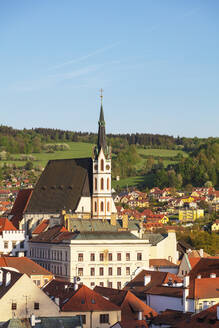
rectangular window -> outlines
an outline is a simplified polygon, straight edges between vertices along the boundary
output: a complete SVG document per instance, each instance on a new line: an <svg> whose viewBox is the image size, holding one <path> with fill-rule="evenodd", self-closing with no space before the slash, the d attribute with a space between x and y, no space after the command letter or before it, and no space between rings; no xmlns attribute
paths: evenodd
<svg viewBox="0 0 219 328"><path fill-rule="evenodd" d="M17 303L13 303L13 301L11 307L12 310L16 310L17 308Z"/></svg>
<svg viewBox="0 0 219 328"><path fill-rule="evenodd" d="M95 261L95 255L96 254L92 253L90 255L90 261Z"/></svg>
<svg viewBox="0 0 219 328"><path fill-rule="evenodd" d="M83 262L83 253L79 253L78 256L78 260L79 262Z"/></svg>
<svg viewBox="0 0 219 328"><path fill-rule="evenodd" d="M99 255L100 261L104 261L104 253L100 253L100 257Z"/></svg>
<svg viewBox="0 0 219 328"><path fill-rule="evenodd" d="M82 324L86 324L86 315L80 315L82 320Z"/></svg>
<svg viewBox="0 0 219 328"><path fill-rule="evenodd" d="M83 268L78 268L78 276L83 276Z"/></svg>
<svg viewBox="0 0 219 328"><path fill-rule="evenodd" d="M109 267L108 270L108 275L112 276L113 272L113 271L112 267Z"/></svg>
<svg viewBox="0 0 219 328"><path fill-rule="evenodd" d="M20 248L23 249L24 247L24 242L23 240L20 244Z"/></svg>
<svg viewBox="0 0 219 328"><path fill-rule="evenodd" d="M129 277L130 273L130 267L126 267L126 275L128 275Z"/></svg>
<svg viewBox="0 0 219 328"><path fill-rule="evenodd" d="M40 307L38 302L34 302L34 308L35 310L39 310Z"/></svg>
<svg viewBox="0 0 219 328"><path fill-rule="evenodd" d="M108 261L112 261L112 253L108 253Z"/></svg>
<svg viewBox="0 0 219 328"><path fill-rule="evenodd" d="M4 243L4 248L7 249L8 247L8 242L6 240Z"/></svg>
<svg viewBox="0 0 219 328"><path fill-rule="evenodd" d="M90 268L90 274L91 276L95 276L95 268Z"/></svg>
<svg viewBox="0 0 219 328"><path fill-rule="evenodd" d="M95 285L95 282L91 282L90 285L92 287L96 286Z"/></svg>
<svg viewBox="0 0 219 328"><path fill-rule="evenodd" d="M109 314L100 314L100 323L109 323Z"/></svg>
<svg viewBox="0 0 219 328"><path fill-rule="evenodd" d="M130 261L130 253L126 253L126 261Z"/></svg>
<svg viewBox="0 0 219 328"><path fill-rule="evenodd" d="M121 282L117 282L117 289L121 289Z"/></svg>
<svg viewBox="0 0 219 328"><path fill-rule="evenodd" d="M16 246L16 241L12 241L12 247L15 248Z"/></svg>
<svg viewBox="0 0 219 328"><path fill-rule="evenodd" d="M137 260L140 261L142 260L142 253L137 253Z"/></svg>
<svg viewBox="0 0 219 328"><path fill-rule="evenodd" d="M102 281L101 283L100 281L99 286L104 287L104 283Z"/></svg>
<svg viewBox="0 0 219 328"><path fill-rule="evenodd" d="M117 275L120 276L121 276L121 267L117 267Z"/></svg>
<svg viewBox="0 0 219 328"><path fill-rule="evenodd" d="M112 282L109 282L108 280L108 288L112 288Z"/></svg>
<svg viewBox="0 0 219 328"><path fill-rule="evenodd" d="M99 269L99 275L102 276L104 275L104 269L105 268L101 267Z"/></svg>
<svg viewBox="0 0 219 328"><path fill-rule="evenodd" d="M121 253L117 253L117 261L121 261Z"/></svg>

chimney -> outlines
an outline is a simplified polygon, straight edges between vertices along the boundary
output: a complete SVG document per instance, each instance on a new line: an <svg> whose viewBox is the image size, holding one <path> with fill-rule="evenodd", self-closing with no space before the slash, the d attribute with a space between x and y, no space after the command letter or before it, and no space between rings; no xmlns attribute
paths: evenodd
<svg viewBox="0 0 219 328"><path fill-rule="evenodd" d="M210 276L210 278L216 278L216 274L215 273L211 273Z"/></svg>
<svg viewBox="0 0 219 328"><path fill-rule="evenodd" d="M10 284L11 280L11 274L12 273L8 272L6 274L6 279L5 283L6 287Z"/></svg>
<svg viewBox="0 0 219 328"><path fill-rule="evenodd" d="M142 318L142 311L138 311L138 320L140 320L141 322Z"/></svg>
<svg viewBox="0 0 219 328"><path fill-rule="evenodd" d="M4 271L0 270L0 285L4 284L3 283L3 272Z"/></svg>
<svg viewBox="0 0 219 328"><path fill-rule="evenodd" d="M124 229L128 229L128 214L127 216L126 214L122 216L122 228Z"/></svg>
<svg viewBox="0 0 219 328"><path fill-rule="evenodd" d="M114 212L111 216L111 218L110 222L112 226L116 226L116 215Z"/></svg>
<svg viewBox="0 0 219 328"><path fill-rule="evenodd" d="M151 276L149 275L145 275L144 278L144 286L146 286L149 282L150 284L151 278Z"/></svg>
<svg viewBox="0 0 219 328"><path fill-rule="evenodd" d="M40 323L42 321L38 319L37 320L34 314L32 314L30 320L31 318L31 327L35 327L36 323Z"/></svg>
<svg viewBox="0 0 219 328"><path fill-rule="evenodd" d="M219 304L217 307L217 319L219 322Z"/></svg>
<svg viewBox="0 0 219 328"><path fill-rule="evenodd" d="M199 251L200 257L203 257L204 255L203 249L200 249Z"/></svg>
<svg viewBox="0 0 219 328"><path fill-rule="evenodd" d="M78 288L77 277L74 277L74 291L78 290Z"/></svg>
<svg viewBox="0 0 219 328"><path fill-rule="evenodd" d="M183 311L184 313L188 311L188 303L187 298L189 294L189 287L188 289L189 283L189 276L185 276L183 280Z"/></svg>
<svg viewBox="0 0 219 328"><path fill-rule="evenodd" d="M197 279L201 279L201 275L199 274L197 277Z"/></svg>

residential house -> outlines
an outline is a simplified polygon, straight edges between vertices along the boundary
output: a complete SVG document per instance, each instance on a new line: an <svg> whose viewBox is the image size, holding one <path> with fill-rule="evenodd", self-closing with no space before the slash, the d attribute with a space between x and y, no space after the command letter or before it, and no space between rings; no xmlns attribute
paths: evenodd
<svg viewBox="0 0 219 328"><path fill-rule="evenodd" d="M190 209L186 208L184 209L180 209L179 212L179 221L184 221L182 222L191 221L195 221L197 219L204 217L204 210L202 209Z"/></svg>
<svg viewBox="0 0 219 328"><path fill-rule="evenodd" d="M47 327L56 328L83 328L83 325L81 321L81 317L79 316L67 317L36 317L32 314L29 320L29 318L16 319L18 318L13 318L9 320L3 324L2 328L34 328L32 327L39 328L49 328Z"/></svg>
<svg viewBox="0 0 219 328"><path fill-rule="evenodd" d="M0 271L0 320L4 322L12 318L22 318L29 317L32 313L36 316L60 316L59 308L41 289L37 287L35 283L25 274L10 270L1 268Z"/></svg>
<svg viewBox="0 0 219 328"><path fill-rule="evenodd" d="M134 327L138 326L142 327L142 325L150 322L157 314L154 310L147 305L132 293L129 291L120 290L109 288L97 286L93 289L107 299L121 308L121 321L111 327L119 327L119 325L123 327L136 328Z"/></svg>
<svg viewBox="0 0 219 328"><path fill-rule="evenodd" d="M94 328L98 327L103 328L107 328L114 323L121 320L121 308L103 297L98 293L84 285L78 284L75 278L73 284L62 280L54 279L47 284L43 289L44 292L59 305L61 316L67 316L80 315L82 319L83 328Z"/></svg>
<svg viewBox="0 0 219 328"><path fill-rule="evenodd" d="M215 231L219 231L219 219L218 219L214 221L211 226L211 230L212 232Z"/></svg>
<svg viewBox="0 0 219 328"><path fill-rule="evenodd" d="M188 250L183 256L181 262L179 266L179 270L178 275L182 277L190 272L199 261L201 258L205 257L210 257L210 255L203 251L205 250L201 249L199 250Z"/></svg>
<svg viewBox="0 0 219 328"><path fill-rule="evenodd" d="M53 279L53 274L35 262L30 259L26 257L17 257L7 256L4 256L0 257L0 267L9 268L13 268L19 271L20 273L28 275L35 284L40 288L49 281Z"/></svg>

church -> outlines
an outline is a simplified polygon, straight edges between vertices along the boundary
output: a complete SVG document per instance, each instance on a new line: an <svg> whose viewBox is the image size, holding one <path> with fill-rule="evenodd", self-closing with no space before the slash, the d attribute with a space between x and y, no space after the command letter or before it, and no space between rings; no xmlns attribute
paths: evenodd
<svg viewBox="0 0 219 328"><path fill-rule="evenodd" d="M45 219L58 218L63 212L72 216L72 218L109 220L117 217L117 211L112 197L111 188L111 149L107 144L106 139L105 124L102 100L102 93L101 96L101 103L99 120L98 137L97 144L94 149L93 153L93 157L55 160L50 160L39 179L33 191L26 207L21 225L28 232L32 231L41 221Z"/></svg>

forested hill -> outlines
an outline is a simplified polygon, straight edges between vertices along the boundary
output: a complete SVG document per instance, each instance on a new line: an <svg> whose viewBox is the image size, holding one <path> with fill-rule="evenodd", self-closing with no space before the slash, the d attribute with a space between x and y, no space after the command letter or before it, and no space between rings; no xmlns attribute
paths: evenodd
<svg viewBox="0 0 219 328"><path fill-rule="evenodd" d="M0 126L0 151L4 150L10 153L26 153L39 152L43 145L41 144L53 142L66 142L70 141L81 142L96 143L98 134L86 132L77 132L46 128L39 128L18 130L7 126ZM120 145L138 145L149 148L182 149L186 151L193 151L199 149L200 145L207 143L219 142L219 138L213 138L201 139L196 137L194 138L183 138L157 134L137 133L133 134L107 134L108 141L113 147L115 151L120 148Z"/></svg>

